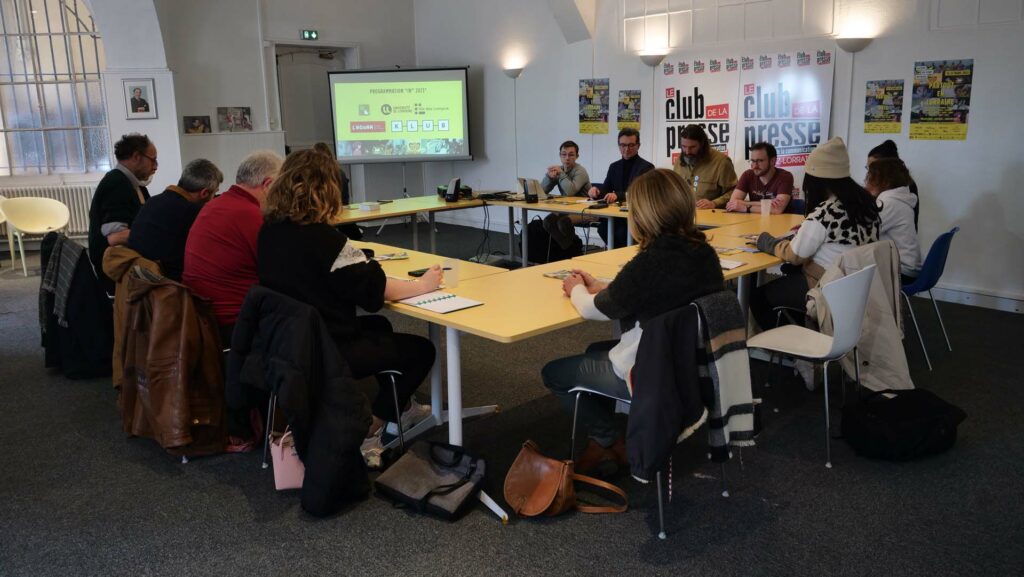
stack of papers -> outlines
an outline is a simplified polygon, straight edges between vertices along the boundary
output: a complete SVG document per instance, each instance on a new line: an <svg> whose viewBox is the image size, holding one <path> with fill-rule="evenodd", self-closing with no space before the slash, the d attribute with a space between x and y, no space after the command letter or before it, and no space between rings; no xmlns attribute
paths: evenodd
<svg viewBox="0 0 1024 577"><path fill-rule="evenodd" d="M477 301L442 291L435 291L399 301L400 303L416 307L433 312L443 314L482 305L482 302Z"/></svg>

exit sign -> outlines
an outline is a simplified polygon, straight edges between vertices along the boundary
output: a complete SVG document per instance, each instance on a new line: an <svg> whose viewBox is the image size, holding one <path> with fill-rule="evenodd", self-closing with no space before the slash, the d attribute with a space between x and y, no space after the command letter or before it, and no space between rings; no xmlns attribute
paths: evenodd
<svg viewBox="0 0 1024 577"><path fill-rule="evenodd" d="M301 30L301 38L305 40L314 41L319 39L319 35L317 30Z"/></svg>

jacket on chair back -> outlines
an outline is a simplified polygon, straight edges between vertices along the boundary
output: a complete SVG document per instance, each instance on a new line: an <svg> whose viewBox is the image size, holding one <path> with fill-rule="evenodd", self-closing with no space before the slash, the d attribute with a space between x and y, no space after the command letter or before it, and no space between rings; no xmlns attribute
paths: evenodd
<svg viewBox="0 0 1024 577"><path fill-rule="evenodd" d="M357 389L348 367L339 354L323 320L313 307L264 287L254 285L247 294L233 332L227 375L227 403L233 410L252 406L251 389L274 392L293 432L297 452L305 467L301 506L312 515L325 516L335 513L348 502L366 497L369 487L366 469L359 448L371 422L367 399Z"/></svg>
<svg viewBox="0 0 1024 577"><path fill-rule="evenodd" d="M123 368L119 398L124 430L134 435L153 438L173 454L196 455L222 452L225 444L223 357L217 326L210 305L191 294L187 287L151 272L141 266L135 266L127 273L124 286L126 303L121 349Z"/></svg>
<svg viewBox="0 0 1024 577"><path fill-rule="evenodd" d="M123 382L123 365L128 305L128 273L137 265L158 275L162 274L159 266L156 262L144 258L137 252L125 246L120 245L107 248L102 258L103 273L115 283L115 295L113 309L113 334L112 381L115 389L121 389Z"/></svg>

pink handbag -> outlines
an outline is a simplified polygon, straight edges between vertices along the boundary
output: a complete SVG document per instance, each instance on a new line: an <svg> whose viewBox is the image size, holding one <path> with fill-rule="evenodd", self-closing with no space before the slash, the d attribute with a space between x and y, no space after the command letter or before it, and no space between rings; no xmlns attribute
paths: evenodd
<svg viewBox="0 0 1024 577"><path fill-rule="evenodd" d="M268 438L271 444L270 449L273 465L275 486L278 491L302 488L304 476L304 466L297 454L294 444L294 438L289 428L284 433L280 435L271 434Z"/></svg>

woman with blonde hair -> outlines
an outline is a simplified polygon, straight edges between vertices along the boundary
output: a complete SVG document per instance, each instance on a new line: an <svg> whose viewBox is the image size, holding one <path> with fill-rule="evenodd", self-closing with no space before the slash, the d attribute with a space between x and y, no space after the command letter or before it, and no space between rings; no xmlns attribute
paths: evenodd
<svg viewBox="0 0 1024 577"><path fill-rule="evenodd" d="M688 304L698 297L724 290L724 281L717 255L695 223L696 201L682 177L668 169L655 169L635 179L629 188L630 210L628 218L629 230L639 248L636 256L626 264L612 282L605 284L583 270L576 270L563 281L563 291L583 317L590 320L619 320L624 331L620 340L594 343L583 354L551 361L542 369L542 376L545 384L571 413L576 396L568 391L577 386L584 386L622 398L632 395L625 380L633 365L644 322L657 316ZM577 461L577 471L605 477L613 475L620 466L627 466L624 438L614 425L613 416L614 402L595 396L582 396L579 403L579 416L588 431L588 445Z"/></svg>
<svg viewBox="0 0 1024 577"><path fill-rule="evenodd" d="M369 467L378 467L383 449L381 438L385 422L401 422L410 426L430 413L430 407L411 402L411 397L433 366L435 349L429 340L420 336L395 333L387 319L377 315L356 316L357 307L372 313L380 310L386 300L398 300L437 290L442 278L440 266L433 266L419 280L405 281L387 278L379 264L349 242L348 238L330 224L341 207L336 161L312 149L290 153L270 188L263 210L265 221L258 238L257 267L260 284L310 305L320 312L340 352L355 378L364 378L384 370L396 370L402 373L397 382L399 406L407 407L401 416L395 414L390 383L382 383L371 408L373 422L361 449Z"/></svg>

